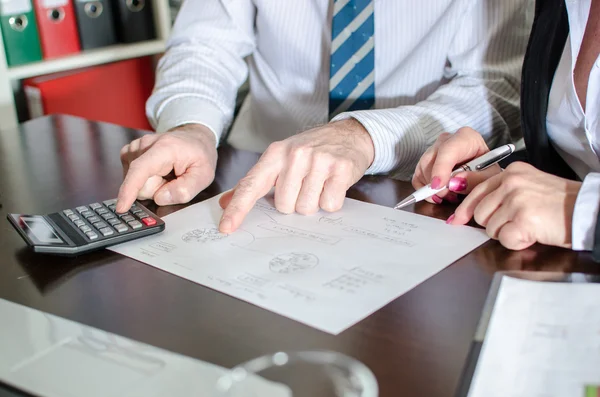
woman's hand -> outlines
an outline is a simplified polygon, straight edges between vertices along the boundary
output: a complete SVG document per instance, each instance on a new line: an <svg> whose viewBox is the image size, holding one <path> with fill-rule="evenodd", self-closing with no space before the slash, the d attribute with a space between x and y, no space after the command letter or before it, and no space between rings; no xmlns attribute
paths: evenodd
<svg viewBox="0 0 600 397"><path fill-rule="evenodd" d="M467 224L472 217L480 225L486 228L486 232L491 238L499 240L506 248L517 250L526 248L537 242L542 244L570 248L572 244L572 220L576 199L582 183L561 178L545 173L526 163L517 162L512 164L502 172L481 183L471 191L446 223L457 225Z"/></svg>
<svg viewBox="0 0 600 397"><path fill-rule="evenodd" d="M478 184L502 171L497 164L481 172L463 172L450 179L451 172L457 167L490 151L480 133L470 128L466 127L458 130L455 134L445 133L440 135L435 143L422 156L416 168L412 181L413 186L416 190L428 184L435 189L448 184L449 188L426 200L432 203L440 204L443 198L451 202L458 202L457 194L466 194Z"/></svg>

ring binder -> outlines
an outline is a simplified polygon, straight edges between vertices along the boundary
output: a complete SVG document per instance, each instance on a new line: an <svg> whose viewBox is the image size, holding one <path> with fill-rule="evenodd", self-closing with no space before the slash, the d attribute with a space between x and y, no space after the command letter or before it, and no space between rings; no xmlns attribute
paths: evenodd
<svg viewBox="0 0 600 397"><path fill-rule="evenodd" d="M38 29L35 18L35 14L30 0L13 0L9 1L0 2L0 23L8 66L12 66L19 65L41 60L42 54L39 38Z"/></svg>

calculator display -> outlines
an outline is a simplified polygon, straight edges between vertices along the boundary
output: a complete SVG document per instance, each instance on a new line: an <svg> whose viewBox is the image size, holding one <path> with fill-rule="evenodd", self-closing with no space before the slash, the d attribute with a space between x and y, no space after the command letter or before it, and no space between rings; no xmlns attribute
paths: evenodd
<svg viewBox="0 0 600 397"><path fill-rule="evenodd" d="M19 218L21 222L27 228L23 228L30 237L35 237L31 240L36 240L44 244L64 244L64 241L60 238L49 224L41 217L31 217L23 216Z"/></svg>

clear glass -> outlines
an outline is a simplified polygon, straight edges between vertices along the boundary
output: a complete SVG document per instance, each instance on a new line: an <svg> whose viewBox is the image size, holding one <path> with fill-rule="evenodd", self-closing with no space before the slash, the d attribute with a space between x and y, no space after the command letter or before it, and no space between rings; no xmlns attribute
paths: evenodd
<svg viewBox="0 0 600 397"><path fill-rule="evenodd" d="M216 387L216 396L221 397L378 397L378 385L375 377L371 370L358 360L336 352L326 351L302 351L300 352L281 352L256 358L237 366L218 380Z"/></svg>

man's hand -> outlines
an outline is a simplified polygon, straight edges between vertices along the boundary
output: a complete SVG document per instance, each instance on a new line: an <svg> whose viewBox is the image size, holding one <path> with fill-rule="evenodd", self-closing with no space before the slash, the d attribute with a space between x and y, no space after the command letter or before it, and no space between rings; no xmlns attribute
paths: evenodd
<svg viewBox="0 0 600 397"><path fill-rule="evenodd" d="M374 159L374 148L370 135L360 123L352 118L323 126L299 134L282 141L271 144L256 164L236 186L233 190L223 195L220 201L224 211L219 228L222 233L230 233L236 230L255 203L275 186L275 207L283 213L315 214L320 208L330 212L339 210L342 206L346 191L362 177Z"/></svg>
<svg viewBox="0 0 600 397"><path fill-rule="evenodd" d="M440 135L437 140L423 155L419 161L412 179L413 188L418 189L429 184L435 189L442 186L448 185L448 189L439 193L426 200L432 203L440 204L444 198L452 202L458 201L456 194L466 194L478 184L501 171L499 165L494 165L481 172L463 172L450 179L453 169L463 164L490 151L480 133L470 128L466 127L459 129L455 134L445 133Z"/></svg>
<svg viewBox="0 0 600 397"><path fill-rule="evenodd" d="M217 156L215 136L207 127L196 124L181 126L167 133L150 134L133 141L121 149L121 159L124 170L124 180L119 190L116 211L121 212L127 211L136 199L146 199L153 198L158 205L165 205L183 203L189 201L214 180ZM172 172L176 178L170 181L164 178Z"/></svg>
<svg viewBox="0 0 600 397"><path fill-rule="evenodd" d="M466 224L473 216L477 223L485 227L489 236L500 241L507 248L517 250L526 248L537 242L543 244L571 248L572 242L572 220L576 199L582 184L545 173L526 163L516 162L506 168L506 170L481 183L471 191L447 222L451 224Z"/></svg>

